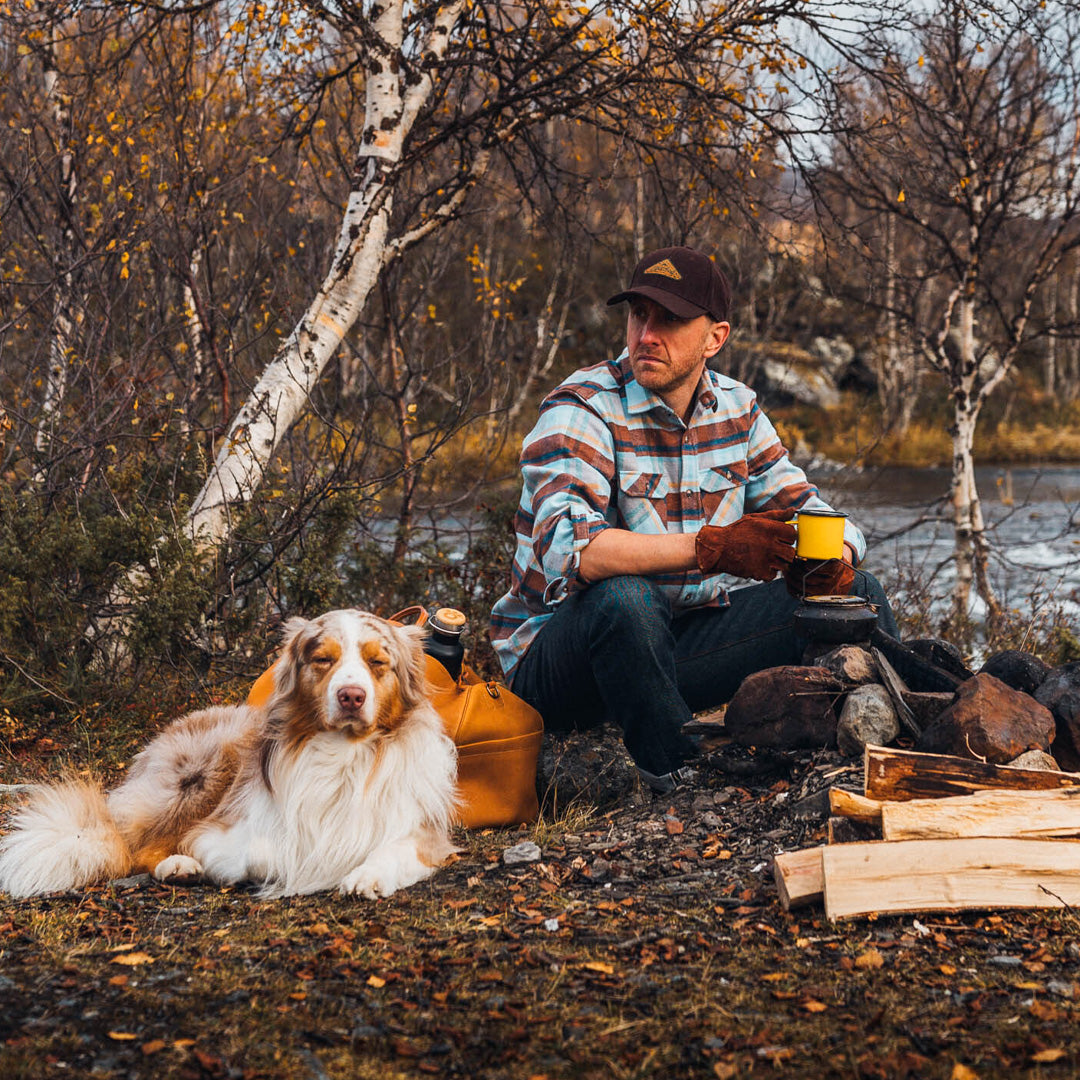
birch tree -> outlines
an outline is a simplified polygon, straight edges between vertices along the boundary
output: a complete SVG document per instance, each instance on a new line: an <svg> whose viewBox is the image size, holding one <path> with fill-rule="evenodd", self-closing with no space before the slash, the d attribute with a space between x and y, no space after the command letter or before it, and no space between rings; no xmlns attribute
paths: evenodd
<svg viewBox="0 0 1080 1080"><path fill-rule="evenodd" d="M798 7L797 0L741 0L729 5L672 5L666 0L565 3L560 0L523 0L513 3L461 0L445 3L386 2L334 5L313 2L259 6L266 17L299 26L299 7L307 21L294 32L324 43L322 67L313 64L308 96L296 113L297 131L309 130L342 82L363 96L362 119L354 132L349 188L328 270L307 307L230 422L206 480L191 505L183 527L199 552L212 553L229 539L236 513L258 493L282 439L307 408L312 392L388 266L462 213L471 192L498 157L521 185L537 172L530 168L548 145L549 121L587 127L631 145L653 162L668 154L693 160L700 176L716 180L736 152L752 142L775 105L747 75L756 61L778 76L791 61L775 32L775 21ZM112 609L122 614L141 578L133 573L112 593ZM102 621L98 634L108 638L123 630L123 619ZM399 198L409 178L417 195L406 204Z"/></svg>
<svg viewBox="0 0 1080 1080"><path fill-rule="evenodd" d="M906 239L906 257L897 259L895 244L863 251L872 263L888 262L893 284L886 313L900 322L914 349L947 381L952 405L951 515L955 536L954 615L967 620L974 587L993 622L1002 610L988 575L990 544L975 478L973 448L977 423L984 403L1006 377L1037 330L1032 321L1033 304L1068 253L1080 243L1080 201L1078 137L1080 16L1074 4L1023 0L974 6L958 0L943 0L928 16L890 11L856 43L835 42L848 61L850 82L838 81L831 96L832 162L820 162L821 172L876 229L886 220Z"/></svg>

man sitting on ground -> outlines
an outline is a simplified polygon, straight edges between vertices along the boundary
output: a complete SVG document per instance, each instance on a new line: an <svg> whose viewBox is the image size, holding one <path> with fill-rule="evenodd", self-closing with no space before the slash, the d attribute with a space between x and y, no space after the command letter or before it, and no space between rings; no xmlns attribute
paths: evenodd
<svg viewBox="0 0 1080 1080"><path fill-rule="evenodd" d="M862 533L847 521L843 558L812 565L795 558L792 516L799 509L830 509L789 456L749 388L706 367L729 339L730 288L707 254L677 246L649 253L635 268L629 287L608 302L629 302L625 349L617 359L576 371L544 399L537 424L524 441L521 458L523 488L516 520L517 546L510 589L493 607L491 637L512 690L539 709L548 730L565 731L613 720L643 779L657 792L668 792L693 773L682 766L697 750L682 729L696 711L726 703L747 675L769 667L800 663L806 642L795 635L792 616L801 595L855 593L879 606L879 626L895 636L896 623L878 581L856 567L866 554ZM760 582L728 592L721 574Z"/></svg>

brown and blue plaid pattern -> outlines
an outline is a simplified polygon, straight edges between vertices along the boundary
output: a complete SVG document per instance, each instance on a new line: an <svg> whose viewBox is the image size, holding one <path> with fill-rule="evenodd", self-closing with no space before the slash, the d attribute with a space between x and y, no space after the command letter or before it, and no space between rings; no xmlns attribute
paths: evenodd
<svg viewBox="0 0 1080 1080"><path fill-rule="evenodd" d="M800 468L792 464L774 429L748 386L706 369L689 424L633 379L625 352L618 359L576 371L544 399L536 425L524 441L521 456L523 488L515 523L517 543L510 590L494 605L490 636L508 679L557 603L585 584L578 575L579 553L598 532L611 526L643 533L696 532L702 525L733 523L746 513L775 508L828 508ZM676 610L727 604L726 578L694 571L657 576ZM845 536L862 560L866 549L862 534L848 521Z"/></svg>

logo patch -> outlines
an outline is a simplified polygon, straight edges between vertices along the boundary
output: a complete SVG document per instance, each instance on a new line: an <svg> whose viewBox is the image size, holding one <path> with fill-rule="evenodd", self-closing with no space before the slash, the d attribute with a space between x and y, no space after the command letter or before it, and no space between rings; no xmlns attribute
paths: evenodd
<svg viewBox="0 0 1080 1080"><path fill-rule="evenodd" d="M677 280L682 280L682 276L670 260L665 258L663 260L644 270L643 273L660 275Z"/></svg>

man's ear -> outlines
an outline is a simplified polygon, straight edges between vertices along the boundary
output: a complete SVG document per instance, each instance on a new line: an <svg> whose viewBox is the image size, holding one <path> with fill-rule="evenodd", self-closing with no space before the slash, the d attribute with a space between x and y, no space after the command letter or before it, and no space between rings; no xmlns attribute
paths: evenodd
<svg viewBox="0 0 1080 1080"><path fill-rule="evenodd" d="M711 323L707 337L703 356L708 359L716 355L728 340L731 328L729 323L725 321Z"/></svg>

